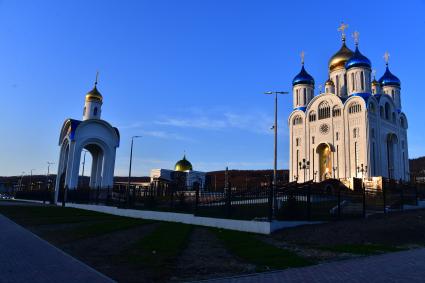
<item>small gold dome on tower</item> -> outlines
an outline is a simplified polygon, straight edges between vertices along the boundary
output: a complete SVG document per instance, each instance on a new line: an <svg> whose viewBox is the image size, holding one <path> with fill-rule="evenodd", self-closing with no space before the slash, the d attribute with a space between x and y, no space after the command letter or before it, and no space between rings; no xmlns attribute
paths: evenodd
<svg viewBox="0 0 425 283"><path fill-rule="evenodd" d="M334 86L334 83L330 78L326 81L325 86Z"/></svg>
<svg viewBox="0 0 425 283"><path fill-rule="evenodd" d="M86 101L98 101L102 102L103 98L101 94L97 89L96 85L98 84L96 82L95 85L93 89L89 92L86 95Z"/></svg>

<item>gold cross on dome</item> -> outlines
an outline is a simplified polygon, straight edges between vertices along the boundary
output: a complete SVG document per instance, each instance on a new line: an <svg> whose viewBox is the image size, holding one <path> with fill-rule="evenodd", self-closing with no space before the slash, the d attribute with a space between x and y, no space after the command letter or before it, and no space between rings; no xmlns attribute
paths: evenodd
<svg viewBox="0 0 425 283"><path fill-rule="evenodd" d="M383 58L384 58L384 59L386 63L387 66L389 62L389 59L390 55L388 51L386 51Z"/></svg>
<svg viewBox="0 0 425 283"><path fill-rule="evenodd" d="M305 52L303 51L301 51L300 56L301 58L301 62L303 66L304 64Z"/></svg>
<svg viewBox="0 0 425 283"><path fill-rule="evenodd" d="M98 81L99 71L97 71L96 74L95 85L97 85Z"/></svg>
<svg viewBox="0 0 425 283"><path fill-rule="evenodd" d="M343 22L341 22L341 24L338 29L338 31L342 32L341 33L342 39L345 40L345 29L349 28L348 27L348 24L346 24Z"/></svg>

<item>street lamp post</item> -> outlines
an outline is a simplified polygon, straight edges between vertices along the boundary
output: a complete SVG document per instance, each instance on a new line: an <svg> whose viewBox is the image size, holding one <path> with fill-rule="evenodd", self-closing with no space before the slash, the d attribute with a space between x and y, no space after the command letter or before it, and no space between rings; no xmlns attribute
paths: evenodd
<svg viewBox="0 0 425 283"><path fill-rule="evenodd" d="M361 166L357 166L357 171L358 173L362 173L362 180L364 177L364 173L367 172L367 165L364 166L362 162Z"/></svg>
<svg viewBox="0 0 425 283"><path fill-rule="evenodd" d="M287 94L290 92L280 91L269 91L264 93L270 95L275 95L275 103L274 120L274 124L272 128L273 130L274 128L274 169L273 174L272 195L272 213L274 216L274 211L276 206L275 203L275 195L277 183L277 137L278 125L277 121L278 109L278 94Z"/></svg>
<svg viewBox="0 0 425 283"><path fill-rule="evenodd" d="M139 138L142 136L132 136L131 139L130 160L129 163L129 174L128 179L127 192L126 199L127 197L127 202L129 205L129 196L130 186L131 174L132 162L133 146L134 140L135 138Z"/></svg>
<svg viewBox="0 0 425 283"><path fill-rule="evenodd" d="M83 150L84 154L83 156L82 169L82 173L81 182L84 187L84 176L85 168L86 158L86 154L88 151L84 149Z"/></svg>
<svg viewBox="0 0 425 283"><path fill-rule="evenodd" d="M308 160L307 162L305 158L303 158L301 163L301 161L300 160L299 165L300 170L303 170L304 172L304 179L303 181L305 184L306 180L306 170L310 168L309 165L310 167L310 163Z"/></svg>
<svg viewBox="0 0 425 283"><path fill-rule="evenodd" d="M31 191L33 187L32 181L33 171L37 170L35 169L31 169L30 172L30 187Z"/></svg>

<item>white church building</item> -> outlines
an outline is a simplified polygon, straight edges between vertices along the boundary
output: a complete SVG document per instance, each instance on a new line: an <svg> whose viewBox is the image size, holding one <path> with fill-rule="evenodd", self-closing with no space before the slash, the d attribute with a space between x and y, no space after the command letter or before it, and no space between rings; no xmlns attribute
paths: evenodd
<svg viewBox="0 0 425 283"><path fill-rule="evenodd" d="M342 32L342 47L329 59L328 70L329 78L326 82L324 92L314 96L315 82L312 76L308 74L304 66L304 56L302 52L302 65L301 70L292 81L293 89L293 110L289 116L288 123L290 134L290 157L289 161L290 181L304 182L312 180L318 182L331 178L350 180L354 177L367 178L380 176L398 180L409 180L409 167L407 133L408 125L406 115L402 112L401 95L401 81L390 72L388 65L389 54L385 52L386 70L378 82L372 74L372 66L370 60L360 52L358 44L358 33L354 32L355 46L354 52L346 46L344 30L347 26L343 24L340 28Z"/></svg>

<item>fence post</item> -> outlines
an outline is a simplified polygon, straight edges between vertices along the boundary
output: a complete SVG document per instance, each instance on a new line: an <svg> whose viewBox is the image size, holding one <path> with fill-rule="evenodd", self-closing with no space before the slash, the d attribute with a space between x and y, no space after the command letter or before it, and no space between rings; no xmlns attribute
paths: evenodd
<svg viewBox="0 0 425 283"><path fill-rule="evenodd" d="M337 194L338 200L338 219L342 218L341 217L341 185L339 185L338 188L338 196Z"/></svg>
<svg viewBox="0 0 425 283"><path fill-rule="evenodd" d="M195 213L196 215L198 211L199 199L199 193L200 187L198 183L195 183L196 187L195 188L196 192L195 190Z"/></svg>
<svg viewBox="0 0 425 283"><path fill-rule="evenodd" d="M363 180L362 181L363 197L363 218L366 218L366 189L364 185Z"/></svg>
<svg viewBox="0 0 425 283"><path fill-rule="evenodd" d="M307 190L307 218L309 222L311 219L311 185L308 185Z"/></svg>
<svg viewBox="0 0 425 283"><path fill-rule="evenodd" d="M268 189L268 221L271 222L273 217L273 190L271 186L269 186Z"/></svg>
<svg viewBox="0 0 425 283"><path fill-rule="evenodd" d="M383 183L382 191L383 197L383 209L385 215L387 213L386 206L386 187Z"/></svg>
<svg viewBox="0 0 425 283"><path fill-rule="evenodd" d="M226 207L227 213L226 213L227 218L230 218L231 214L231 186L229 181L228 184L226 191L227 191L226 202Z"/></svg>
<svg viewBox="0 0 425 283"><path fill-rule="evenodd" d="M415 184L415 205L418 206L418 186L419 185Z"/></svg>
<svg viewBox="0 0 425 283"><path fill-rule="evenodd" d="M404 208L404 199L403 192L404 194L403 189L403 188L400 184L400 210L403 210Z"/></svg>
<svg viewBox="0 0 425 283"><path fill-rule="evenodd" d="M65 207L66 200L67 194L68 189L67 186L63 188L62 204L62 207Z"/></svg>

